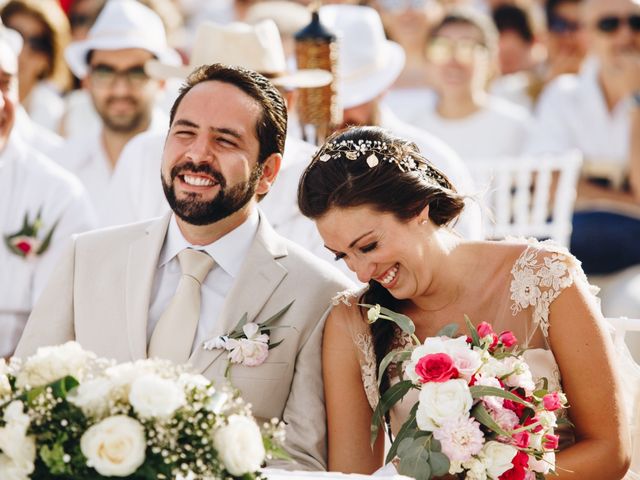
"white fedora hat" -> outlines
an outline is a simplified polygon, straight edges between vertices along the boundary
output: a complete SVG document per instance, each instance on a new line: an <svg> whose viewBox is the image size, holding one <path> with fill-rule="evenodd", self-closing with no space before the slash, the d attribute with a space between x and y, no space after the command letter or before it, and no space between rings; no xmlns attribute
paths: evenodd
<svg viewBox="0 0 640 480"><path fill-rule="evenodd" d="M377 11L370 7L344 4L337 4L320 7L320 20L338 36L339 42L338 58L339 90L343 107L348 108L357 106L372 100L390 87L400 75L405 63L405 52L399 44L386 39L381 19Z"/></svg>
<svg viewBox="0 0 640 480"><path fill-rule="evenodd" d="M177 52L168 46L164 26L159 16L154 12L136 0L108 0L89 32L85 40L71 43L65 51L65 57L72 72L80 79L88 74L87 53L93 50L117 50L133 48L143 49L150 52L157 58L169 64L179 65L181 61Z"/></svg>
<svg viewBox="0 0 640 480"><path fill-rule="evenodd" d="M210 22L203 22L198 26L189 65L177 67L165 64L161 59L147 61L146 70L151 77L162 79L175 78L186 78L196 67L216 63L240 66L260 73L268 77L274 85L291 88L310 88L324 86L332 81L331 73L324 70L299 70L295 72L288 72L280 34L273 20L266 19L253 25L238 22L225 25L221 25Z"/></svg>

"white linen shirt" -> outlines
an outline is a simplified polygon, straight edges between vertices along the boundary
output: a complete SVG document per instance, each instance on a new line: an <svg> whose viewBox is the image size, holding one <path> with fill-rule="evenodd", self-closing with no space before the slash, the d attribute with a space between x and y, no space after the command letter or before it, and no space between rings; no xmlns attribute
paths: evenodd
<svg viewBox="0 0 640 480"><path fill-rule="evenodd" d="M109 211L112 207L112 200L110 196L110 186L112 179L113 169L105 151L102 135L102 129L91 128L81 134L69 138L54 159L62 166L77 176L81 181L89 193L92 202L97 213L100 225L108 225L107 219L109 215ZM153 112L151 121L148 131L166 131L168 120L166 115L156 108Z"/></svg>
<svg viewBox="0 0 640 480"><path fill-rule="evenodd" d="M209 339L209 335L222 310L225 300L233 285L256 234L259 221L258 212L256 208L245 222L213 243L203 246L190 244L183 236L177 224L175 214L171 218L164 244L160 253L158 267L154 277L147 327L147 343L149 342L156 324L169 305L177 289L182 273L177 254L187 247L206 252L213 258L215 264L202 283L200 317L193 345L193 349Z"/></svg>
<svg viewBox="0 0 640 480"><path fill-rule="evenodd" d="M588 58L579 74L561 76L548 85L543 92L537 105L535 126L527 143L526 152L531 154L560 153L573 149L579 149L584 155L583 169L586 173L609 178L616 184L620 184L627 170L630 140L630 123L629 116L632 105L632 99L625 99L617 104L611 112L608 110L603 93L598 81L599 64L594 58Z"/></svg>
<svg viewBox="0 0 640 480"><path fill-rule="evenodd" d="M7 147L0 154L0 232L2 236L0 247L0 358L12 353L36 299L45 285L55 265L59 255L72 234L89 230L95 226L96 220L86 193L79 181L66 171L12 135ZM26 258L15 254L6 245L5 238L22 230L24 216L28 216L28 222L32 224L40 210L43 223L38 237L41 241L55 224L56 226L49 248L41 256Z"/></svg>

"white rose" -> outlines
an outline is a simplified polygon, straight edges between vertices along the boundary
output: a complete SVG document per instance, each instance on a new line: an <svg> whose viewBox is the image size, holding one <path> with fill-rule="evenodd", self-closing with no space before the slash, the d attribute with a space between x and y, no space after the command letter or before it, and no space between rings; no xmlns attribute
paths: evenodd
<svg viewBox="0 0 640 480"><path fill-rule="evenodd" d="M0 454L0 480L11 479L27 479L34 469L34 463L36 455L35 441L33 437L25 436L30 422L28 415L23 412L23 403L20 401L13 401L7 406L3 417L5 422L4 426L0 428L0 451L4 452Z"/></svg>
<svg viewBox="0 0 640 480"><path fill-rule="evenodd" d="M36 354L25 361L22 368L18 374L16 380L17 387L23 387L28 385L32 387L45 385L60 379L68 375L72 376L79 381L83 379L87 366L91 360L96 358L95 354L83 350L79 344L75 342L68 342L62 345L43 347L38 348Z"/></svg>
<svg viewBox="0 0 640 480"><path fill-rule="evenodd" d="M417 424L420 429L428 431L432 431L440 427L445 420L455 417L468 417L473 400L466 381L460 379L456 379L440 383L432 382L423 385L419 395L419 404L416 415Z"/></svg>
<svg viewBox="0 0 640 480"><path fill-rule="evenodd" d="M222 427L215 432L213 437L214 441L214 445L219 454L220 458L226 469L229 473L235 476L240 476L250 472L258 471L265 458L265 451L260 430L255 421L247 417L238 415L231 415L228 419L228 424Z"/></svg>
<svg viewBox="0 0 640 480"><path fill-rule="evenodd" d="M487 480L487 473L484 465L479 459L473 458L462 465L468 470L465 476L466 480Z"/></svg>
<svg viewBox="0 0 640 480"><path fill-rule="evenodd" d="M30 480L30 475L35 469L33 461L24 463L25 462L17 462L4 454L0 453L0 480ZM35 459L35 442L32 438L28 444L31 450Z"/></svg>
<svg viewBox="0 0 640 480"><path fill-rule="evenodd" d="M550 412L545 410L540 412L536 415L539 421L540 425L547 429L554 429L557 425L557 418L554 412Z"/></svg>
<svg viewBox="0 0 640 480"><path fill-rule="evenodd" d="M89 428L82 436L80 442L81 450L87 459L87 465L94 468L100 475L124 477L133 474L145 461L146 440L143 426L136 420L124 415L116 415L105 419Z"/></svg>
<svg viewBox="0 0 640 480"><path fill-rule="evenodd" d="M113 383L108 378L97 378L81 384L71 391L67 397L68 401L81 409L86 416L97 418L101 418L108 414L109 408L109 403L114 387Z"/></svg>
<svg viewBox="0 0 640 480"><path fill-rule="evenodd" d="M184 390L189 390L194 389L203 390L209 387L211 381L202 375L198 374L186 373L181 373L177 381L178 385Z"/></svg>
<svg viewBox="0 0 640 480"><path fill-rule="evenodd" d="M484 445L480 455L485 466L487 473L490 478L497 479L505 472L513 467L512 462L513 459L517 453L517 449L515 447L495 441L489 441Z"/></svg>
<svg viewBox="0 0 640 480"><path fill-rule="evenodd" d="M137 413L143 418L165 418L169 417L178 409L186 404L185 394L182 388L173 381L161 378L155 375L146 375L133 381L129 395L129 401Z"/></svg>
<svg viewBox="0 0 640 480"><path fill-rule="evenodd" d="M543 456L542 460L537 460L534 456L530 455L529 458L528 468L535 472L546 474L550 471L555 469L555 452L551 451L547 451Z"/></svg>

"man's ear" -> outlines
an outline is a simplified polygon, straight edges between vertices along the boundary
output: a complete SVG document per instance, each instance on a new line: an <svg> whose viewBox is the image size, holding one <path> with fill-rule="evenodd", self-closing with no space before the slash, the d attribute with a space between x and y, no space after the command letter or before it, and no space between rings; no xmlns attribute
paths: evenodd
<svg viewBox="0 0 640 480"><path fill-rule="evenodd" d="M275 153L268 156L263 165L263 172L256 189L256 193L259 195L264 195L268 193L280 170L282 159L282 155Z"/></svg>

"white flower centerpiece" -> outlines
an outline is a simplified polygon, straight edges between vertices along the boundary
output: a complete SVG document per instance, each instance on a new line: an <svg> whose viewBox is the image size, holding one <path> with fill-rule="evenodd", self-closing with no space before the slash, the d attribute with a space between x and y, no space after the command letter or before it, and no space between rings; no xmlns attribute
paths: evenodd
<svg viewBox="0 0 640 480"><path fill-rule="evenodd" d="M97 357L72 341L60 346L42 348L23 363L13 359L8 366L0 359L0 480L55 479L97 479L118 477L139 480L187 478L211 479L220 478L260 478L259 469L267 458L286 458L282 445L284 438L284 428L276 419L260 428L252 416L250 409L231 386L216 387L203 376L191 373L188 366L179 366L163 360L148 360L119 364Z"/></svg>

